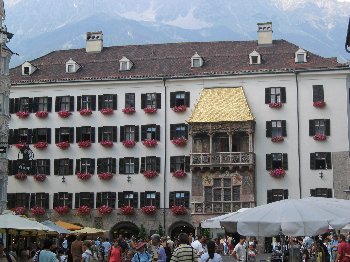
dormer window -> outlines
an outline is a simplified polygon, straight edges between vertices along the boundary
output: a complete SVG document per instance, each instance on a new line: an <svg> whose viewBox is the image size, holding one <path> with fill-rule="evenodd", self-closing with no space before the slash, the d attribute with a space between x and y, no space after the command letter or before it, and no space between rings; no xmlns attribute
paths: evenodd
<svg viewBox="0 0 350 262"><path fill-rule="evenodd" d="M194 68L202 67L203 65L203 60L201 56L199 56L197 52L192 56L191 61L191 67Z"/></svg>
<svg viewBox="0 0 350 262"><path fill-rule="evenodd" d="M28 76L33 74L37 68L28 62L26 62L22 64L22 75L26 75Z"/></svg>
<svg viewBox="0 0 350 262"><path fill-rule="evenodd" d="M73 60L70 58L66 63L66 73L74 73L78 71L78 70L81 66Z"/></svg>
<svg viewBox="0 0 350 262"><path fill-rule="evenodd" d="M295 63L306 63L307 61L307 53L304 49L300 48L295 54Z"/></svg>
<svg viewBox="0 0 350 262"><path fill-rule="evenodd" d="M120 64L119 71L126 71L131 70L131 69L133 65L133 64L128 58L124 57L120 60L119 61L119 66Z"/></svg>
<svg viewBox="0 0 350 262"><path fill-rule="evenodd" d="M251 65L256 64L261 64L261 56L258 52L254 50L254 51L249 54L249 58L250 62L249 62Z"/></svg>

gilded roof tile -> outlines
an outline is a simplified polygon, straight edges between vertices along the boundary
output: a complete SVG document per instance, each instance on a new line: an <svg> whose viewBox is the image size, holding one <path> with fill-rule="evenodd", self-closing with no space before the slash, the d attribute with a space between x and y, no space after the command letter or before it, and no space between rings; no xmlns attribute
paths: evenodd
<svg viewBox="0 0 350 262"><path fill-rule="evenodd" d="M208 88L203 90L197 103L190 118L189 117L188 123L197 123L220 122L233 122L250 121L254 121L254 118L250 110L244 91L242 87L237 87L233 88Z"/></svg>

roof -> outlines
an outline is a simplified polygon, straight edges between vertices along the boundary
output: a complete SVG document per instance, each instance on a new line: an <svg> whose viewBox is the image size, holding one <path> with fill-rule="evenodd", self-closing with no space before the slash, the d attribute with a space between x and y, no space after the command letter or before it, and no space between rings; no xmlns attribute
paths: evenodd
<svg viewBox="0 0 350 262"><path fill-rule="evenodd" d="M225 122L231 122L254 121L254 118L251 112L244 92L242 87L237 87L235 88L213 88L203 89L203 90L191 116L187 122L190 123L202 123Z"/></svg>
<svg viewBox="0 0 350 262"><path fill-rule="evenodd" d="M139 79L148 79L171 78L203 76L227 75L245 73L274 72L278 71L287 72L297 69L326 69L344 67L333 58L324 58L309 52L308 54L307 63L294 63L294 56L299 47L284 40L274 40L272 45L260 47L256 41L232 41L210 42L174 43L164 44L136 45L106 47L99 53L86 53L85 48L55 51L29 62L39 69L29 76L22 76L21 66L11 69L12 85L38 83L46 83L80 81ZM133 62L133 68L128 71L119 71L119 60L125 56ZM71 58L82 67L75 73L66 73L65 63ZM249 65L249 54L255 50L261 54L262 65ZM191 68L191 57L197 52L205 60L201 68Z"/></svg>

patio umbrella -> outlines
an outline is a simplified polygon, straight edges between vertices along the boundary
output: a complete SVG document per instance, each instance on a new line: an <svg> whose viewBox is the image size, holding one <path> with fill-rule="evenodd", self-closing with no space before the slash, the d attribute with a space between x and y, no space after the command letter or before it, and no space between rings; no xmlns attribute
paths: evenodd
<svg viewBox="0 0 350 262"><path fill-rule="evenodd" d="M108 231L106 230L101 229L86 227L83 228L79 230L75 230L73 233L89 234L98 234L103 233Z"/></svg>
<svg viewBox="0 0 350 262"><path fill-rule="evenodd" d="M250 208L243 208L241 209L240 209L235 212L233 212L218 216L208 219L201 221L201 227L203 228L207 228L218 229L223 227L220 225L220 221L227 219L232 216L238 213L244 212L246 210Z"/></svg>
<svg viewBox="0 0 350 262"><path fill-rule="evenodd" d="M40 222L44 225L56 231L57 233L62 234L68 234L72 233L71 231L57 225L53 222L49 220L45 220L47 221Z"/></svg>
<svg viewBox="0 0 350 262"><path fill-rule="evenodd" d="M292 236L314 236L326 232L330 225L335 229L339 229L350 223L350 200L345 200L330 198L312 197L301 199L290 199L279 201L249 209L244 212L235 215L229 218L224 219L219 223L228 231L232 233L237 225L238 234L253 236L272 236L281 234Z"/></svg>
<svg viewBox="0 0 350 262"><path fill-rule="evenodd" d="M83 228L83 227L73 224L59 220L60 221L56 221L55 224L68 230L78 230Z"/></svg>

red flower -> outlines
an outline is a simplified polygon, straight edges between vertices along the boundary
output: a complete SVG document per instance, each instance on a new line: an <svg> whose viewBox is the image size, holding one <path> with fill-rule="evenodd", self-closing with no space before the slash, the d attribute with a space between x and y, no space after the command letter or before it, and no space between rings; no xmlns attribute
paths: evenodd
<svg viewBox="0 0 350 262"><path fill-rule="evenodd" d="M71 112L67 111L59 111L58 114L61 118L68 118L71 114Z"/></svg>
<svg viewBox="0 0 350 262"><path fill-rule="evenodd" d="M113 147L113 141L105 140L104 140L100 142L101 145L105 147Z"/></svg>
<svg viewBox="0 0 350 262"><path fill-rule="evenodd" d="M55 207L54 209L56 212L57 213L60 215L63 215L69 213L70 210L68 206L57 206L59 207Z"/></svg>
<svg viewBox="0 0 350 262"><path fill-rule="evenodd" d="M151 107L147 107L143 109L145 113L152 114L157 112L157 108Z"/></svg>
<svg viewBox="0 0 350 262"><path fill-rule="evenodd" d="M286 173L284 169L282 168L276 168L278 169L274 169L270 171L270 174L272 177L279 178L283 177Z"/></svg>
<svg viewBox="0 0 350 262"><path fill-rule="evenodd" d="M80 115L85 116L90 116L92 114L92 110L90 109L80 109Z"/></svg>
<svg viewBox="0 0 350 262"><path fill-rule="evenodd" d="M143 140L142 142L144 146L149 147L153 147L157 146L158 143L157 140L153 139L145 139L147 140Z"/></svg>
<svg viewBox="0 0 350 262"><path fill-rule="evenodd" d="M157 209L156 206L145 206L141 208L142 212L147 215L153 215L155 214Z"/></svg>
<svg viewBox="0 0 350 262"><path fill-rule="evenodd" d="M131 114L135 113L135 108L133 107L127 107L123 109L122 108L122 112L126 114Z"/></svg>
<svg viewBox="0 0 350 262"><path fill-rule="evenodd" d="M20 111L15 114L20 118L24 119L28 117L30 114L29 112L25 111Z"/></svg>
<svg viewBox="0 0 350 262"><path fill-rule="evenodd" d="M85 216L90 214L91 210L92 209L88 206L84 205L80 207L79 207L76 212L78 216Z"/></svg>
<svg viewBox="0 0 350 262"><path fill-rule="evenodd" d="M79 148L87 148L91 146L91 141L87 140L85 141L79 141L78 144Z"/></svg>
<svg viewBox="0 0 350 262"><path fill-rule="evenodd" d="M39 216L44 215L46 211L45 210L43 207L37 206L33 206L35 207L31 208L31 212L33 216Z"/></svg>
<svg viewBox="0 0 350 262"><path fill-rule="evenodd" d="M174 215L184 215L188 212L187 211L186 207L185 207L181 205L179 206L173 206L172 205L171 210L173 214Z"/></svg>
<svg viewBox="0 0 350 262"><path fill-rule="evenodd" d="M37 111L35 114L36 117L41 118L46 118L48 116L48 112L46 111Z"/></svg>
<svg viewBox="0 0 350 262"><path fill-rule="evenodd" d="M15 175L15 179L23 181L27 179L27 175L23 173L18 173Z"/></svg>
<svg viewBox="0 0 350 262"><path fill-rule="evenodd" d="M104 205L100 207L99 206L98 210L101 215L107 215L111 213L112 213L113 210L112 207L111 207Z"/></svg>
<svg viewBox="0 0 350 262"><path fill-rule="evenodd" d="M143 175L148 179L152 179L158 176L158 173L156 171L152 170L147 170L143 172Z"/></svg>
<svg viewBox="0 0 350 262"><path fill-rule="evenodd" d="M136 142L137 141L129 140L125 140L123 141L122 142L123 146L129 148L131 148L135 146Z"/></svg>
<svg viewBox="0 0 350 262"><path fill-rule="evenodd" d="M272 142L283 142L284 141L284 137L282 136L273 136L271 139Z"/></svg>
<svg viewBox="0 0 350 262"><path fill-rule="evenodd" d="M185 105L181 105L179 106L175 106L171 109L175 112L182 112L186 111L187 107Z"/></svg>
<svg viewBox="0 0 350 262"><path fill-rule="evenodd" d="M93 176L89 173L85 173L77 172L77 174L76 174L79 179L84 181L88 180Z"/></svg>
<svg viewBox="0 0 350 262"><path fill-rule="evenodd" d="M184 137L178 137L180 138L175 138L172 140L171 141L174 145L179 146L186 146L187 144L187 139Z"/></svg>
<svg viewBox="0 0 350 262"><path fill-rule="evenodd" d="M67 141L64 141L57 143L56 146L63 150L64 150L70 147L70 143Z"/></svg>
<svg viewBox="0 0 350 262"><path fill-rule="evenodd" d="M34 147L38 149L45 149L48 145L48 143L46 142L36 142L38 143L34 144Z"/></svg>
<svg viewBox="0 0 350 262"><path fill-rule="evenodd" d="M187 175L185 171L184 173L184 170L177 170L173 172L173 176L177 178L183 178Z"/></svg>
<svg viewBox="0 0 350 262"><path fill-rule="evenodd" d="M24 207L16 207L10 210L12 211L17 215L25 215L26 211L26 208Z"/></svg>
<svg viewBox="0 0 350 262"><path fill-rule="evenodd" d="M280 108L284 105L280 102L276 102L274 103L269 103L269 107L272 108Z"/></svg>
<svg viewBox="0 0 350 262"><path fill-rule="evenodd" d="M108 180L112 179L113 175L114 174L107 172L103 172L105 173L99 173L98 176L101 180Z"/></svg>
<svg viewBox="0 0 350 262"><path fill-rule="evenodd" d="M104 115L112 115L114 112L114 110L110 108L104 108L99 111Z"/></svg>
<svg viewBox="0 0 350 262"><path fill-rule="evenodd" d="M317 108L322 108L326 106L326 102L324 101L315 101L317 102L313 102L313 106Z"/></svg>
<svg viewBox="0 0 350 262"><path fill-rule="evenodd" d="M18 143L14 145L19 149L21 149L27 146L25 143Z"/></svg>
<svg viewBox="0 0 350 262"><path fill-rule="evenodd" d="M44 174L37 174L33 176L34 180L39 181L37 182L42 182L46 180L46 175Z"/></svg>
<svg viewBox="0 0 350 262"><path fill-rule="evenodd" d="M124 206L120 208L120 209L122 213L122 214L127 215L133 215L135 211L134 208L135 207L129 206Z"/></svg>
<svg viewBox="0 0 350 262"><path fill-rule="evenodd" d="M313 136L313 139L317 141L325 141L327 138L327 136L322 134L317 134Z"/></svg>

